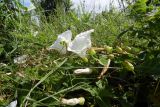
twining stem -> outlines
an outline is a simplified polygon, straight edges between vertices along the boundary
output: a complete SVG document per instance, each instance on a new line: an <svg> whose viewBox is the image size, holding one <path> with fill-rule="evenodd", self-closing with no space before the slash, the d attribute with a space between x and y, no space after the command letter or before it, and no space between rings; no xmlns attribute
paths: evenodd
<svg viewBox="0 0 160 107"><path fill-rule="evenodd" d="M104 67L101 73L98 77L98 79L101 79L107 71L111 62L111 59L108 59L108 61L106 65Z"/></svg>

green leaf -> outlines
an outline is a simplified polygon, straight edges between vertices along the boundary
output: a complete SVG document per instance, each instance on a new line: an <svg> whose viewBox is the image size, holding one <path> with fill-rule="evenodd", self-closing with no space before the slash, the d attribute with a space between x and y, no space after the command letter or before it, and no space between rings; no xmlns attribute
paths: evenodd
<svg viewBox="0 0 160 107"><path fill-rule="evenodd" d="M108 60L106 56L101 56L99 57L101 58L97 59L100 64L102 65L106 65L108 62Z"/></svg>
<svg viewBox="0 0 160 107"><path fill-rule="evenodd" d="M4 5L3 1L1 4L0 2L0 7L4 6Z"/></svg>
<svg viewBox="0 0 160 107"><path fill-rule="evenodd" d="M105 82L101 80L100 80L96 82L96 86L97 85L99 89L104 89L105 87Z"/></svg>

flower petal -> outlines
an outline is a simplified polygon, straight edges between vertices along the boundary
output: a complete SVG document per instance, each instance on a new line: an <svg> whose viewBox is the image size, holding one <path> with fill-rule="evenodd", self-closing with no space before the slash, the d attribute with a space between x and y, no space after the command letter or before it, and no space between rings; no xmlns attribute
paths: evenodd
<svg viewBox="0 0 160 107"><path fill-rule="evenodd" d="M69 30L68 30L63 33L59 35L58 34L58 38L64 39L62 40L65 41L67 44L71 42L72 34L73 33Z"/></svg>
<svg viewBox="0 0 160 107"><path fill-rule="evenodd" d="M12 102L6 107L16 107L17 105L17 100L16 100Z"/></svg>
<svg viewBox="0 0 160 107"><path fill-rule="evenodd" d="M65 42L66 44L67 45L69 44L70 41L71 43L72 33L69 29L68 31L66 31L63 33L59 35L58 36L57 40L53 43L55 44L53 44L49 47L49 51L50 49L54 49L58 51L62 54L66 54L67 50L67 46L66 47L65 44L62 43Z"/></svg>
<svg viewBox="0 0 160 107"><path fill-rule="evenodd" d="M86 56L86 52L88 48L91 48L91 40L90 35L93 31L94 33L94 29L91 29L91 30L84 32L81 33L77 35L73 41L69 43L69 45L67 49L69 50L67 51L71 51L77 54L81 57L85 57Z"/></svg>

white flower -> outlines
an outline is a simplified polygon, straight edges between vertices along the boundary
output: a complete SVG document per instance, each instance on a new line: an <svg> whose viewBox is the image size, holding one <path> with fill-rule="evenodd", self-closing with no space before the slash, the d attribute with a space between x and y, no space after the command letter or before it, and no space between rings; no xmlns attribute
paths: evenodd
<svg viewBox="0 0 160 107"><path fill-rule="evenodd" d="M94 33L94 29L91 29L91 30L84 32L81 33L77 35L73 41L71 43L72 33L70 30L66 31L58 36L57 40L54 43L54 44L49 47L49 50L52 49L58 50L60 53L65 54L66 54L67 51L70 51L77 54L81 57L83 58L86 57L86 52L90 47L91 49L91 40L90 35L93 31Z"/></svg>
<svg viewBox="0 0 160 107"><path fill-rule="evenodd" d="M80 105L84 105L85 100L84 97L79 97L81 98L76 98L68 99L62 98L61 103L65 105L75 106L75 105L79 104Z"/></svg>
<svg viewBox="0 0 160 107"><path fill-rule="evenodd" d="M93 31L94 33L94 29L91 29L91 30L83 32L77 35L73 41L69 43L67 50L73 52L77 54L81 57L82 57L82 58L86 56L86 52L90 47L91 49L91 39L90 35Z"/></svg>
<svg viewBox="0 0 160 107"><path fill-rule="evenodd" d="M57 36L59 37L57 39L54 43L54 44L49 47L49 50L52 49L58 50L60 53L65 54L67 51L67 46L65 45L68 45L71 41L72 36L72 32L69 30L67 31L66 31L63 33ZM64 44L65 41L66 44Z"/></svg>
<svg viewBox="0 0 160 107"><path fill-rule="evenodd" d="M78 69L74 70L74 74L76 75L87 74L91 74L92 72L92 70L88 68L84 68L86 69Z"/></svg>
<svg viewBox="0 0 160 107"><path fill-rule="evenodd" d="M14 63L18 64L22 64L26 62L27 60L28 55L27 57L27 55L24 55L20 56L16 58L14 58Z"/></svg>
<svg viewBox="0 0 160 107"><path fill-rule="evenodd" d="M16 107L17 105L17 100L16 100L12 102L7 106L5 107Z"/></svg>

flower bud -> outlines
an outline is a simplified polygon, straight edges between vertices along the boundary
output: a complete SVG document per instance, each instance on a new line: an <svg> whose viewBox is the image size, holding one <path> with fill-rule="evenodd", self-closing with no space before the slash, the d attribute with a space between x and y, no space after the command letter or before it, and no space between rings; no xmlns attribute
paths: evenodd
<svg viewBox="0 0 160 107"><path fill-rule="evenodd" d="M79 100L79 105L84 105L85 101L85 98L83 97L78 98Z"/></svg>
<svg viewBox="0 0 160 107"><path fill-rule="evenodd" d="M91 55L95 55L96 53L96 51L92 48L88 50L88 53Z"/></svg>
<svg viewBox="0 0 160 107"><path fill-rule="evenodd" d="M82 58L84 62L88 63L88 58L86 57L84 57Z"/></svg>
<svg viewBox="0 0 160 107"><path fill-rule="evenodd" d="M109 59L113 59L114 57L114 55L113 54L109 54L108 57Z"/></svg>
<svg viewBox="0 0 160 107"><path fill-rule="evenodd" d="M68 105L73 106L79 104L79 99L75 98L69 99L62 98L61 103L64 105Z"/></svg>
<svg viewBox="0 0 160 107"><path fill-rule="evenodd" d="M81 98L76 98L68 99L62 98L61 103L64 105L74 106L78 104L80 105L84 105L85 100L84 97L79 97Z"/></svg>
<svg viewBox="0 0 160 107"><path fill-rule="evenodd" d="M84 69L76 69L74 72L75 75L87 74L91 74L92 72L92 70L88 68Z"/></svg>
<svg viewBox="0 0 160 107"><path fill-rule="evenodd" d="M116 52L119 53L123 53L122 47L121 49L119 46L116 46Z"/></svg>
<svg viewBox="0 0 160 107"><path fill-rule="evenodd" d="M133 72L135 74L134 70L134 66L129 62L128 61L124 61L123 64L126 69Z"/></svg>
<svg viewBox="0 0 160 107"><path fill-rule="evenodd" d="M113 47L107 46L104 47L107 52L108 53L112 53L113 49Z"/></svg>
<svg viewBox="0 0 160 107"><path fill-rule="evenodd" d="M132 50L131 47L127 46L125 47L126 51L131 51Z"/></svg>

